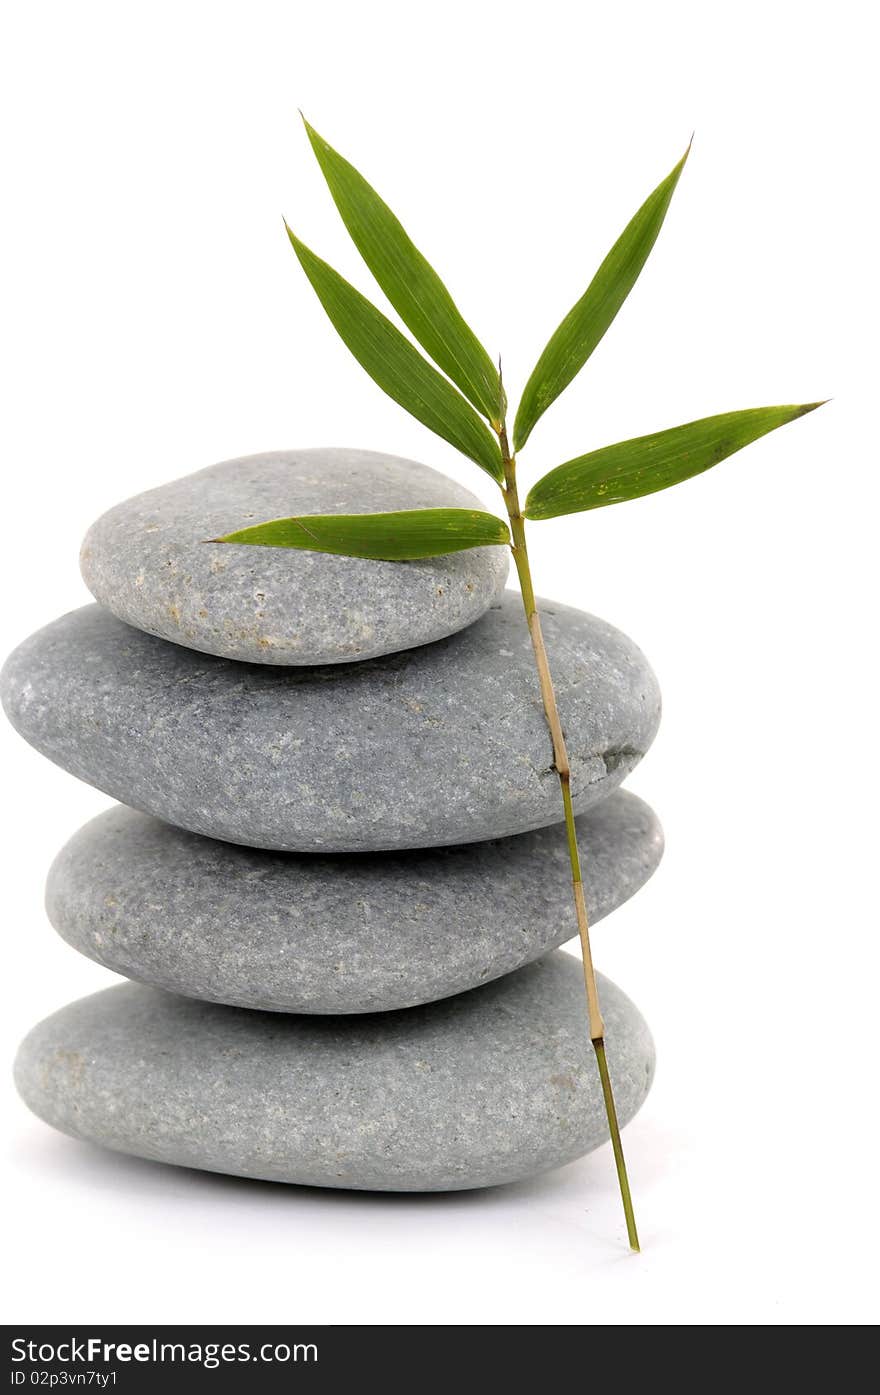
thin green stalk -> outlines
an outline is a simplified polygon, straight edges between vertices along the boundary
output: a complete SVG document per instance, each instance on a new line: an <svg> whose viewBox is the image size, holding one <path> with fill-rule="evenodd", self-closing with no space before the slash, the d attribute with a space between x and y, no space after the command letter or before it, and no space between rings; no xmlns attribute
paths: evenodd
<svg viewBox="0 0 880 1395"><path fill-rule="evenodd" d="M571 793L571 771L536 601L527 548L525 520L520 507L516 479L516 461L510 450L506 427L504 423L499 433L505 476L504 495L511 527L513 556L519 580L525 613L534 651L545 714L552 740L554 760L562 795L575 907L583 960L590 1037L593 1045L600 1077L630 1246L636 1252L640 1248L613 1093L606 1059L603 1023L590 944L589 926Z"/></svg>

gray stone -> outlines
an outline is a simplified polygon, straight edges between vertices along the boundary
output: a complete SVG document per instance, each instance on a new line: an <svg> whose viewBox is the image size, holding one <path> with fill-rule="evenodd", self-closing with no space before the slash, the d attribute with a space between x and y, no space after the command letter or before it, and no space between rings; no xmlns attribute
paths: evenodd
<svg viewBox="0 0 880 1395"><path fill-rule="evenodd" d="M469 842L522 832L559 821L560 796L519 596L508 592L479 622L436 644L357 664L297 669L242 664L197 653L130 628L96 605L70 613L25 641L9 658L0 677L0 693L12 723L41 753L116 799L190 830L229 841L284 851L365 851ZM638 648L611 625L568 607L543 602L547 643L572 762L574 811L582 812L620 784L642 756L657 729L660 703L656 680Z"/></svg>
<svg viewBox="0 0 880 1395"><path fill-rule="evenodd" d="M454 1191L518 1180L571 1161L601 1144L608 1136L598 1075L586 1032L583 978L579 961L558 951L493 983L439 1003L394 1013L340 1018L267 1014L200 1002L127 983L73 1003L35 1027L19 1049L15 1083L35 1114L65 1133L144 1158L217 1172L313 1186L391 1191ZM634 1005L611 982L600 980L609 1062L621 1124L634 1116L651 1086L654 1058L650 1032Z"/></svg>
<svg viewBox="0 0 880 1395"><path fill-rule="evenodd" d="M325 856L273 853L231 846L188 833L121 806L92 819L60 852L47 879L47 910L54 927L77 950L116 972L185 995L238 1006L297 1013L361 1013L403 1008L443 998L492 980L532 960L576 934L566 840L562 825L503 840L418 852ZM578 819L591 919L594 923L630 897L655 869L662 852L662 832L650 808L632 794L619 791Z"/></svg>
<svg viewBox="0 0 880 1395"><path fill-rule="evenodd" d="M379 453L349 449L312 449L267 453L221 463L125 501L102 516L87 533L81 552L82 575L95 598L121 619L138 628L193 649L238 660L281 665L312 665L368 658L430 642L460 630L481 616L504 587L509 553L502 547L481 548L435 559L398 564L282 549L215 544L204 541L259 522L298 513L378 512L431 507L484 507L471 492L423 464Z"/></svg>

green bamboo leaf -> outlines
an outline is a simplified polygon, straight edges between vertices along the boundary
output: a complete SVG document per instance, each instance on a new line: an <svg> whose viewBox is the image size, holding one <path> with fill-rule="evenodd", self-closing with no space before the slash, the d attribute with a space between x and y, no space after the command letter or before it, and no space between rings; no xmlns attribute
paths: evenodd
<svg viewBox="0 0 880 1395"><path fill-rule="evenodd" d="M502 519L483 511L455 508L434 508L409 511L346 515L306 515L275 520L252 526L210 541L290 548L379 560L402 561L439 556L476 547L509 544L509 529Z"/></svg>
<svg viewBox="0 0 880 1395"><path fill-rule="evenodd" d="M412 242L395 215L353 165L328 144L303 117L309 140L344 224L375 279L407 327L437 365L445 372L479 411L498 429L503 418L502 395L498 372L488 354L464 320L441 279Z"/></svg>
<svg viewBox="0 0 880 1395"><path fill-rule="evenodd" d="M514 450L522 449L539 418L579 372L604 336L636 281L657 238L691 146L669 175L660 183L634 216L602 263L584 294L563 320L546 345L525 387L514 424Z"/></svg>
<svg viewBox="0 0 880 1395"><path fill-rule="evenodd" d="M817 403L748 409L704 418L678 427L611 445L561 464L539 480L527 496L525 512L527 519L542 520L631 500L669 487L707 470L765 434L824 405Z"/></svg>
<svg viewBox="0 0 880 1395"><path fill-rule="evenodd" d="M322 259L316 256L287 226L287 232L296 255L334 327L357 360L377 385L421 422L483 468L499 483L504 481L500 447L472 407L438 371L434 369L384 315Z"/></svg>

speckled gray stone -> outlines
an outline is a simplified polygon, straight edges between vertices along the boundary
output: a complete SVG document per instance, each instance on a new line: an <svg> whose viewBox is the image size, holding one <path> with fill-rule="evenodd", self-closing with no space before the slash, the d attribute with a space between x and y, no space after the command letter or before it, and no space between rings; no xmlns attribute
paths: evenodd
<svg viewBox="0 0 880 1395"><path fill-rule="evenodd" d="M296 851L366 851L470 842L522 832L559 821L560 795L519 595L509 591L483 618L456 635L431 645L357 664L301 669L239 664L197 653L130 628L96 605L73 612L33 635L12 654L0 675L0 694L12 723L42 754L115 798L194 832L252 846ZM545 632L572 764L574 810L581 813L621 783L647 749L659 721L657 683L642 653L608 623L548 601L544 606Z"/></svg>
<svg viewBox="0 0 880 1395"><path fill-rule="evenodd" d="M124 984L73 1003L35 1027L19 1049L15 1074L19 1091L34 1113L63 1132L145 1158L217 1172L316 1186L391 1191L446 1191L514 1181L573 1160L606 1141L607 1131L600 1085L585 1027L583 976L578 960L558 951L493 983L439 1003L395 1013L338 1018L267 1014L200 1002L141 985ZM635 1006L610 981L600 980L609 1062L621 1124L633 1117L649 1090L655 1060L650 1034Z"/></svg>
<svg viewBox="0 0 880 1395"><path fill-rule="evenodd" d="M88 823L60 852L48 877L46 904L52 924L74 948L118 973L189 996L251 1008L302 1013L359 1013L403 1008L453 995L496 978L532 960L576 934L565 837L562 825L503 840L421 852L324 856L274 853L235 847L191 834L118 806ZM594 923L630 897L654 871L662 852L662 832L650 808L633 795L619 790L577 821L588 879L588 906Z"/></svg>
<svg viewBox="0 0 880 1395"><path fill-rule="evenodd" d="M312 665L368 658L430 642L456 632L481 616L503 587L508 568L508 549L493 546L403 565L283 549L206 544L205 540L263 521L296 513L378 512L431 507L485 507L471 492L423 464L374 452L339 448L275 452L224 462L129 499L104 514L88 531L81 550L81 572L94 597L121 619L145 631L200 651L244 661L282 665Z"/></svg>

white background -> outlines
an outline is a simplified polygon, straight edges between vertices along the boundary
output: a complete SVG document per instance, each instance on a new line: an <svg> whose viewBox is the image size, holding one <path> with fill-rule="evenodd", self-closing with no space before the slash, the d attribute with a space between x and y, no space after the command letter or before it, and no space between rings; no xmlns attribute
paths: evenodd
<svg viewBox="0 0 880 1395"><path fill-rule="evenodd" d="M338 342L286 245L281 217L368 293L370 280L339 223L298 121L297 106L376 183L445 278L517 394L540 348L638 204L676 161L695 127L694 150L647 271L587 369L538 426L520 465L526 481L562 459L614 440L731 408L833 397L832 403L678 490L624 507L533 527L534 567L542 593L594 610L630 632L652 659L665 693L665 723L631 786L655 805L667 829L668 855L653 883L595 933L596 959L640 1004L656 1034L659 1066L655 1089L625 1139L645 1251L628 1255L608 1149L536 1182L490 1192L422 1199L325 1193L206 1176L99 1153L32 1120L11 1089L8 1066L19 1038L37 1019L113 978L61 944L40 907L45 870L63 840L108 803L3 730L3 1019L7 1320L256 1321L627 1324L859 1323L874 1319L877 1138L876 702L877 360L874 56L868 4L688 4L342 3L34 3L7 10L0 87L4 137L2 247L3 650L88 596L76 570L79 539L93 517L122 498L219 459L268 448L346 443L418 457L471 484L493 506L492 483L378 392Z"/></svg>

